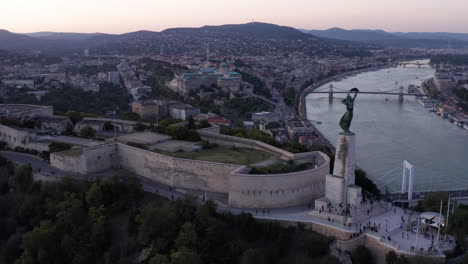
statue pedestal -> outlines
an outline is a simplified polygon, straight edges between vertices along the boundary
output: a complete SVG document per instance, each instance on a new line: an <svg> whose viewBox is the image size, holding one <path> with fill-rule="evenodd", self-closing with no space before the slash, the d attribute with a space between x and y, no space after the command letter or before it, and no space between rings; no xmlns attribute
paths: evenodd
<svg viewBox="0 0 468 264"><path fill-rule="evenodd" d="M331 204L346 206L347 204L355 206L359 205L361 201L361 188L355 185L355 149L356 139L354 133L340 133L338 139L336 146L336 151L334 165L333 175L327 175L326 178L325 196Z"/></svg>
<svg viewBox="0 0 468 264"><path fill-rule="evenodd" d="M344 177L346 182L346 186L355 184L355 150L356 138L354 133L340 133L337 140L335 157L333 175L340 177Z"/></svg>

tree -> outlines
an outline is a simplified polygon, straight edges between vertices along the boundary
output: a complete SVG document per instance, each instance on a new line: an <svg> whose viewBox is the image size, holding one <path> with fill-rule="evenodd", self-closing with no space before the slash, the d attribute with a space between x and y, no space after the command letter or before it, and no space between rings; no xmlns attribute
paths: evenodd
<svg viewBox="0 0 468 264"><path fill-rule="evenodd" d="M139 123L136 123L134 127L135 131L143 131L147 129L147 127L143 124L141 122L137 122Z"/></svg>
<svg viewBox="0 0 468 264"><path fill-rule="evenodd" d="M160 254L155 254L148 262L148 264L170 264L169 256Z"/></svg>
<svg viewBox="0 0 468 264"><path fill-rule="evenodd" d="M59 152L67 150L69 150L71 147L72 146L66 143L56 142L54 142L49 144L49 148L50 152Z"/></svg>
<svg viewBox="0 0 468 264"><path fill-rule="evenodd" d="M265 127L268 129L272 129L279 128L282 126L277 122L272 122L268 123Z"/></svg>
<svg viewBox="0 0 468 264"><path fill-rule="evenodd" d="M58 247L56 245L58 237L56 235L57 233L56 228L53 223L49 220L45 220L40 223L40 226L36 227L30 232L26 234L23 239L23 253L19 262L24 264L31 263L38 263L42 264L51 263L58 263L55 260L56 256L59 256L58 251Z"/></svg>
<svg viewBox="0 0 468 264"><path fill-rule="evenodd" d="M402 255L401 256L397 255L393 250L389 252L385 255L385 258L386 264L409 264L409 262L407 258L406 257Z"/></svg>
<svg viewBox="0 0 468 264"><path fill-rule="evenodd" d="M121 119L125 120L134 121L140 121L140 117L137 113L133 112L124 112L121 117Z"/></svg>
<svg viewBox="0 0 468 264"><path fill-rule="evenodd" d="M372 264L372 255L369 249L368 249L364 246L360 245L351 253L351 257L353 261L353 263L366 264Z"/></svg>
<svg viewBox="0 0 468 264"><path fill-rule="evenodd" d="M209 124L208 120L204 119L206 120L201 120L199 126L201 128L206 128L211 127L210 122Z"/></svg>
<svg viewBox="0 0 468 264"><path fill-rule="evenodd" d="M356 169L355 172L355 181L356 185L360 186L362 189L374 195L380 199L381 195L380 191L374 182L367 177L367 173L363 170L361 169Z"/></svg>
<svg viewBox="0 0 468 264"><path fill-rule="evenodd" d="M388 252L385 257L386 263L387 264L392 264L396 263L398 259L398 255L393 250L389 252Z"/></svg>
<svg viewBox="0 0 468 264"><path fill-rule="evenodd" d="M186 248L184 248L171 254L171 263L174 264L201 264L203 263L200 257L196 252Z"/></svg>
<svg viewBox="0 0 468 264"><path fill-rule="evenodd" d="M178 249L187 248L191 249L195 249L197 245L199 242L197 233L192 223L188 222L186 222L182 227L177 238L175 242Z"/></svg>
<svg viewBox="0 0 468 264"><path fill-rule="evenodd" d="M18 183L19 189L23 192L25 192L29 190L33 182L32 172L32 168L30 164L29 163L27 164L21 165L15 168L15 178L17 185Z"/></svg>
<svg viewBox="0 0 468 264"><path fill-rule="evenodd" d="M456 209L453 215L451 216L450 223L448 226L448 232L455 236L457 240L459 243L463 243L464 239L468 234L468 221L467 223L468 215L468 206L463 204L456 208Z"/></svg>
<svg viewBox="0 0 468 264"><path fill-rule="evenodd" d="M190 116L188 119L188 123L187 125L188 129L196 129L194 117L193 119L193 116Z"/></svg>
<svg viewBox="0 0 468 264"><path fill-rule="evenodd" d="M449 196L450 195L446 192L442 191L437 191L439 192L432 192L421 201L419 201L417 207L416 205L415 210L420 211L425 211L438 212L440 209L440 203L442 199L443 203L443 204L447 204Z"/></svg>
<svg viewBox="0 0 468 264"><path fill-rule="evenodd" d="M114 129L114 127L112 123L113 122L107 121L105 121L103 127L105 131L109 131L113 129Z"/></svg>
<svg viewBox="0 0 468 264"><path fill-rule="evenodd" d="M80 136L84 138L93 138L95 136L96 130L89 126L86 126L82 128L80 132Z"/></svg>

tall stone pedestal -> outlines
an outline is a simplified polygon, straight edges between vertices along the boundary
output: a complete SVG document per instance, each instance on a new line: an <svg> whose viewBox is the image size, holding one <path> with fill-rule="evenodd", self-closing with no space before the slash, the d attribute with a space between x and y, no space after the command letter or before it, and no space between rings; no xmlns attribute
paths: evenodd
<svg viewBox="0 0 468 264"><path fill-rule="evenodd" d="M346 179L347 185L351 185L355 183L355 150L356 138L354 133L350 133L346 134L340 133L337 140L335 157L333 175L340 177L344 177Z"/></svg>
<svg viewBox="0 0 468 264"><path fill-rule="evenodd" d="M336 205L340 204L344 206L348 204L355 206L360 204L361 200L361 188L355 185L355 149L356 139L354 133L340 133L338 139L336 146L336 151L334 165L333 175L326 175L326 197L329 202Z"/></svg>

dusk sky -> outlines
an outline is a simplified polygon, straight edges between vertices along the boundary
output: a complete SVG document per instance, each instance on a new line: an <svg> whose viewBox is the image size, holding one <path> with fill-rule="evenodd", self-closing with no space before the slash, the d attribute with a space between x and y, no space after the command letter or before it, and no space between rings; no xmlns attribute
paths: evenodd
<svg viewBox="0 0 468 264"><path fill-rule="evenodd" d="M44 31L71 32L89 32L122 33L140 30L160 31L172 27L197 27L205 25L236 24L254 21L271 23L305 29L326 29L332 27L339 27L347 29L378 29L407 32L411 31L430 32L442 31L468 33L468 0L310 0L154 0L13 0L1 2L0 29L21 33Z"/></svg>

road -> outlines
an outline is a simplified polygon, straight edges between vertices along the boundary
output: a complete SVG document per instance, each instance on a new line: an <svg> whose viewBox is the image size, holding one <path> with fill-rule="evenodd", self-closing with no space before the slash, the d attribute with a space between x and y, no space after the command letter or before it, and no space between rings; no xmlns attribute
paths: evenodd
<svg viewBox="0 0 468 264"><path fill-rule="evenodd" d="M22 153L7 151L0 151L0 155L8 159L14 163L16 165L20 165L30 163L34 171L40 169L41 172L52 174L59 173L59 171L51 166L46 162L42 159L32 155Z"/></svg>

